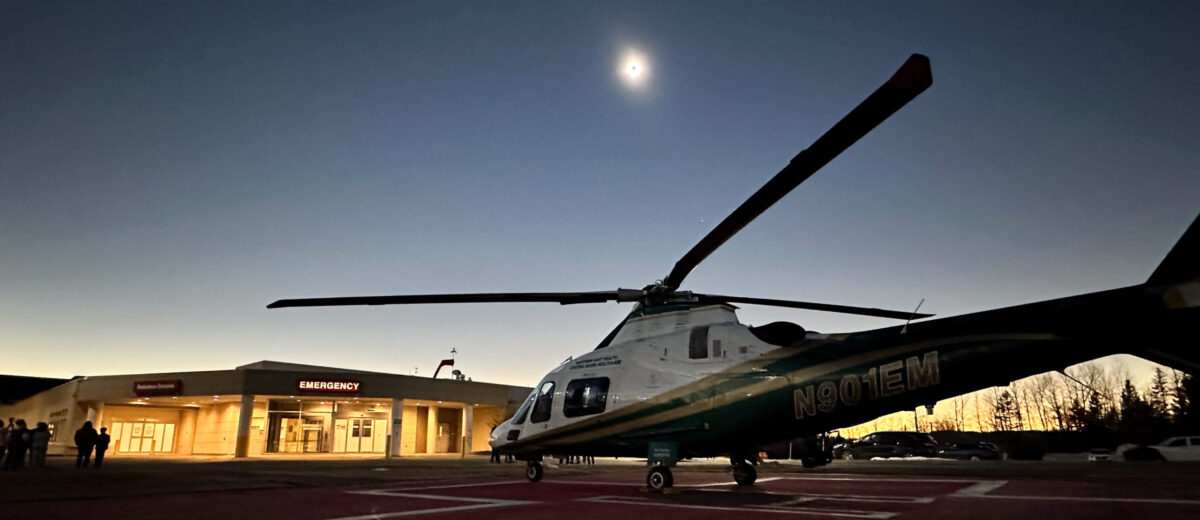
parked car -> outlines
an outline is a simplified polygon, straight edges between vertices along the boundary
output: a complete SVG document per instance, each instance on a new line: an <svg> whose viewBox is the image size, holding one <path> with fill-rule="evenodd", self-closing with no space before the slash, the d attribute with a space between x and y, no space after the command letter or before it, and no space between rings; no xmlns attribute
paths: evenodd
<svg viewBox="0 0 1200 520"><path fill-rule="evenodd" d="M1115 452L1111 449L1103 448L1093 448L1088 451L1087 455L1087 459L1089 462L1104 461L1112 460Z"/></svg>
<svg viewBox="0 0 1200 520"><path fill-rule="evenodd" d="M929 434L910 432L875 432L857 440L835 446L834 451L834 456L845 460L899 457L911 457L915 456L932 457L937 455L937 443Z"/></svg>
<svg viewBox="0 0 1200 520"><path fill-rule="evenodd" d="M1157 444L1124 450L1122 454L1125 460L1129 461L1152 460L1181 461L1200 461L1200 436L1182 436L1168 438Z"/></svg>
<svg viewBox="0 0 1200 520"><path fill-rule="evenodd" d="M1000 460L1004 458L1004 453L999 447L992 443L988 442L958 442L944 445L939 448L937 454L938 457L962 460Z"/></svg>
<svg viewBox="0 0 1200 520"><path fill-rule="evenodd" d="M826 465L833 460L832 452L833 443L825 433L820 435L794 439L786 442L773 444L763 447L764 460L768 458L773 459L789 459L800 460L803 466L808 468Z"/></svg>

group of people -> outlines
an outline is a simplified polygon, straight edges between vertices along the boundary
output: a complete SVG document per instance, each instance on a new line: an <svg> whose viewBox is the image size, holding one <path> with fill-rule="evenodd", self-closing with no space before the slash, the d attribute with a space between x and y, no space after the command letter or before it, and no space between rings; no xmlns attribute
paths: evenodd
<svg viewBox="0 0 1200 520"><path fill-rule="evenodd" d="M7 424L0 420L0 469L7 470L16 470L25 467L27 457L31 467L43 467L45 463L45 456L50 437L49 424L42 422L38 423L35 429L29 429L26 422L22 419L16 419L9 417Z"/></svg>
<svg viewBox="0 0 1200 520"><path fill-rule="evenodd" d="M47 449L51 436L48 424L40 421L34 429L29 429L25 420L9 417L7 424L0 420L0 467L4 470L16 470L24 468L27 460L30 467L38 468L45 466ZM101 466L111 438L106 432L106 427L97 432L89 420L75 434L75 443L78 449L76 467L88 467L94 450L96 467Z"/></svg>
<svg viewBox="0 0 1200 520"><path fill-rule="evenodd" d="M501 456L498 450L493 447L491 451L490 463L500 463ZM511 454L505 454L504 458L505 458L504 462L509 463L515 462L515 457Z"/></svg>
<svg viewBox="0 0 1200 520"><path fill-rule="evenodd" d="M560 455L557 457L559 465L568 464L584 464L595 465L595 457L588 455Z"/></svg>
<svg viewBox="0 0 1200 520"><path fill-rule="evenodd" d="M559 465L568 464L584 464L595 465L595 457L588 455L557 455ZM490 463L501 463L501 454L494 447L491 451ZM516 461L512 454L505 454L505 463L511 463Z"/></svg>
<svg viewBox="0 0 1200 520"><path fill-rule="evenodd" d="M101 467L111 439L107 432L107 428L103 427L97 432L90 421L86 421L80 429L76 431L74 438L77 449L76 468L85 468L90 465L93 449L95 453L95 467Z"/></svg>

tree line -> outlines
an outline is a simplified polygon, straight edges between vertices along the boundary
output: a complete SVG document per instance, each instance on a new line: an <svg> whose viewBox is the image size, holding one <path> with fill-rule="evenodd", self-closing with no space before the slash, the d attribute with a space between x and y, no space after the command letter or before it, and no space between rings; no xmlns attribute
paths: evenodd
<svg viewBox="0 0 1200 520"><path fill-rule="evenodd" d="M1155 368L1152 378L1141 388L1134 383L1124 365L1099 360L1068 368L1063 372L1046 373L1019 380L1003 387L995 387L955 397L938 403L932 416L920 411L896 413L843 430L844 435L857 437L872 431L887 430L1008 432L1027 431L1060 431L1109 434L1123 442L1147 444L1172 435L1200 431L1200 414L1194 397L1200 394L1197 378L1183 372L1162 367Z"/></svg>

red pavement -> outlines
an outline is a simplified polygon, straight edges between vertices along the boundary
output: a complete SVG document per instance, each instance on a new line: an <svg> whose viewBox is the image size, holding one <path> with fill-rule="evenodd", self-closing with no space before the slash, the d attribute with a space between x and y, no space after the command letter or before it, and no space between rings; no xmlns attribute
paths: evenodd
<svg viewBox="0 0 1200 520"><path fill-rule="evenodd" d="M720 473L676 472L676 488L668 494L651 494L640 488L644 474L633 470L561 481L550 474L545 482L532 483L516 480L489 482L439 482L356 489L325 487L168 494L135 497L4 504L0 518L70 519L91 518L129 520L252 519L327 520L352 517L379 518L403 517L485 519L510 518L560 520L651 518L658 520L747 518L968 518L973 519L1014 518L1094 519L1115 518L1192 519L1200 517L1200 492L1191 486L1173 487L1146 480L1133 487L1129 482L1020 480L824 474L794 475L764 475L753 488L738 488Z"/></svg>

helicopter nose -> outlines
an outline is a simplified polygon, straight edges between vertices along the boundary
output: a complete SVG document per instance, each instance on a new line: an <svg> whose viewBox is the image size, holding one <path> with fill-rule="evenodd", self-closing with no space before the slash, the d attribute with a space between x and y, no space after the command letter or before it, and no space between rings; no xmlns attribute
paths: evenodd
<svg viewBox="0 0 1200 520"><path fill-rule="evenodd" d="M494 448L499 447L507 443L503 436L503 432L507 431L509 426L508 421L505 421L492 430L489 437L489 445Z"/></svg>

